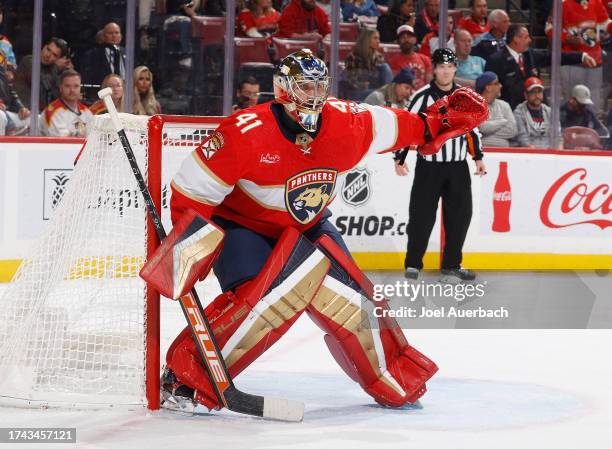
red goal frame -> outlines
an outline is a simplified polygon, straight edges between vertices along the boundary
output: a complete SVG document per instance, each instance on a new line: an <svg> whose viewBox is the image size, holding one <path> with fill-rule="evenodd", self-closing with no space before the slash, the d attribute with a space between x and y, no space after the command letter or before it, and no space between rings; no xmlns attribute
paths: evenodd
<svg viewBox="0 0 612 449"><path fill-rule="evenodd" d="M174 125L181 128L191 125L211 125L211 129L215 129L225 117L217 116L199 116L155 115L150 118L147 125L148 141L148 167L147 182L152 199L158 211L162 210L162 155L164 127ZM160 297L159 293L147 285L146 292L146 318L145 322L146 344L145 367L145 391L149 410L156 410L160 408ZM147 244L146 248L147 258L151 255L160 244L151 218L147 213ZM190 141L190 146L194 144Z"/></svg>

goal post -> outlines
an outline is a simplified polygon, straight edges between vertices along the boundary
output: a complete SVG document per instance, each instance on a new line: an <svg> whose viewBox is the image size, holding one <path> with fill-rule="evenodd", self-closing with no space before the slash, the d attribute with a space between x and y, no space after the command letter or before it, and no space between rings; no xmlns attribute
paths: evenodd
<svg viewBox="0 0 612 449"><path fill-rule="evenodd" d="M137 275L147 257L159 244L124 152L108 116L95 116L83 152L69 180L53 193L57 204L54 215L41 236L33 245L8 287L0 296L0 404L23 407L96 408L126 406L146 406L153 410L159 408L160 344L160 322L159 297ZM168 224L169 182L185 157L220 123L221 117L158 116L148 117L121 114L125 129L156 206Z"/></svg>
<svg viewBox="0 0 612 449"><path fill-rule="evenodd" d="M162 208L162 192L163 182L162 161L165 148L174 146L187 147L189 153L213 130L217 127L223 117L205 117L166 115L155 115L148 120L147 129L149 139L148 146L150 155L147 176L147 182L149 190L156 208L161 214ZM159 305L160 295L153 289L147 289L146 296L147 317L146 330L146 346L151 349L146 351L146 394L148 406L151 410L159 409L160 375L160 314ZM145 212L147 223L147 254L152 254L160 243L151 216ZM180 134L180 130L190 126L194 127L194 133L190 136ZM170 185L166 185L168 194ZM169 131L174 129L174 134Z"/></svg>

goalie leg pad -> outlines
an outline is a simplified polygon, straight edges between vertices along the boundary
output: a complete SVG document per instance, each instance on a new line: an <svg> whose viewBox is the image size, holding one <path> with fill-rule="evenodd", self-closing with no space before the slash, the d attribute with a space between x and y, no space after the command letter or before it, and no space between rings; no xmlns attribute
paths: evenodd
<svg viewBox="0 0 612 449"><path fill-rule="evenodd" d="M326 332L325 341L332 354L342 369L379 403L389 406L398 407L410 402L414 402L426 392L425 383L439 369L432 361L408 344L400 326L394 319L386 317L377 318L374 314L374 307L388 308L386 301L373 301L373 286L366 276L331 238L324 236L318 240L317 244L332 261L332 266L317 295L308 307L307 312L317 325Z"/></svg>
<svg viewBox="0 0 612 449"><path fill-rule="evenodd" d="M259 275L235 289L222 294L206 307L205 312L221 350L231 376L236 376L268 349L285 333L304 311L318 290L330 267L330 262L321 251L295 230L289 227L282 235ZM209 408L217 408L217 401L188 327L177 337L167 353L167 365L174 373L179 381L196 390L195 399Z"/></svg>
<svg viewBox="0 0 612 449"><path fill-rule="evenodd" d="M204 279L208 274L221 249L224 233L217 225L208 222L193 210L189 209L183 214L170 233L142 268L140 276L161 294L169 298L176 299L184 295L192 289L198 279Z"/></svg>

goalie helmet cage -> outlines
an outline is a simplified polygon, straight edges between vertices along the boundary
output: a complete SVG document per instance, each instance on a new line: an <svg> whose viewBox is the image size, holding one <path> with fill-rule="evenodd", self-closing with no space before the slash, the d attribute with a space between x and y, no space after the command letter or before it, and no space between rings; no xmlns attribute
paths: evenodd
<svg viewBox="0 0 612 449"><path fill-rule="evenodd" d="M22 407L94 408L147 406L153 410L159 408L160 344L159 296L137 275L144 261L159 243L126 156L108 115L96 116L79 160L67 185L53 191L53 204L57 204L52 220L35 243L0 299L0 405ZM126 132L157 208L168 207L169 182L184 158L220 124L221 117L157 116L149 117L120 114Z"/></svg>

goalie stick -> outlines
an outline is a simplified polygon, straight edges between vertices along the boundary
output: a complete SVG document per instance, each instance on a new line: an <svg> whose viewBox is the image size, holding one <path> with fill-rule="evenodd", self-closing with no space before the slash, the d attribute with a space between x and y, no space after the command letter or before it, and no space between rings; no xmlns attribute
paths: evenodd
<svg viewBox="0 0 612 449"><path fill-rule="evenodd" d="M272 419L285 421L300 422L303 418L304 404L298 401L266 397L244 393L236 388L231 377L195 289L192 289L189 293L178 299L202 359L210 381L219 402L229 410L240 413ZM117 133L138 184L139 189L143 196L146 207L160 241L166 238L166 234L161 219L138 165L134 154L116 109L111 98L111 88L106 88L99 91L98 95L104 102L109 113L114 128Z"/></svg>

